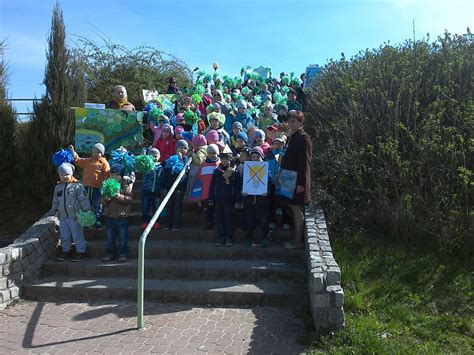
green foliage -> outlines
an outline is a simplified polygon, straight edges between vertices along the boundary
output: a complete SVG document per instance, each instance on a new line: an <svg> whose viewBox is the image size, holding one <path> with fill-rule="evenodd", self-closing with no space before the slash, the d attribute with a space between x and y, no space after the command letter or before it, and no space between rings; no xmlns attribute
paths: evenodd
<svg viewBox="0 0 474 355"><path fill-rule="evenodd" d="M342 285L345 296L346 328L338 332L322 336L311 348L312 353L344 353L359 354L382 353L412 354L419 353L469 353L474 345L474 325L473 321L474 293L471 286L472 268L468 260L451 259L425 246L417 247L409 247L372 235L353 234L332 239L333 251L342 270Z"/></svg>
<svg viewBox="0 0 474 355"><path fill-rule="evenodd" d="M4 62L3 55L5 47L5 41L0 41L0 140L1 144L0 155L0 180L3 182L4 186L9 186L14 179L15 157L17 156L16 152L15 133L17 124L14 109L9 101L7 101L7 88L8 76L6 63Z"/></svg>
<svg viewBox="0 0 474 355"><path fill-rule="evenodd" d="M107 103L113 99L113 90L116 85L123 85L127 88L128 99L138 109L143 109L144 105L142 93L142 89L157 90L161 93L166 93L170 76L174 76L179 87L191 86L191 70L181 61L173 56L151 47L141 46L132 49L128 49L121 45L115 44L102 37L102 44L97 44L88 38L79 37L72 50L74 58L84 69L87 92L87 101L92 102Z"/></svg>
<svg viewBox="0 0 474 355"><path fill-rule="evenodd" d="M374 228L406 238L429 238L448 248L472 245L472 163L472 141L469 136L473 130L474 118L474 49L472 33L451 36L448 32L432 44L424 41L406 43L397 47L386 45L374 50L363 52L348 61L343 55L339 61L329 61L310 96L306 124L308 132L315 137L314 162L318 200L324 204L332 219L339 227L353 227Z"/></svg>

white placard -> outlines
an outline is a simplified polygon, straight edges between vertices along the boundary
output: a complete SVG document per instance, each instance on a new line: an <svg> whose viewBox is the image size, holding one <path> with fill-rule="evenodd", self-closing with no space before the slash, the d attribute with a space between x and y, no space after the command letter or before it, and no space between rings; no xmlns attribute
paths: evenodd
<svg viewBox="0 0 474 355"><path fill-rule="evenodd" d="M268 162L247 161L244 163L243 188L242 192L251 195L265 195L268 191Z"/></svg>
<svg viewBox="0 0 474 355"><path fill-rule="evenodd" d="M154 91L150 90L142 89L143 99L144 97L144 102L149 102L158 98L159 93L158 91Z"/></svg>
<svg viewBox="0 0 474 355"><path fill-rule="evenodd" d="M105 109L105 104L101 103L85 103L84 106L84 108L88 108L101 109Z"/></svg>

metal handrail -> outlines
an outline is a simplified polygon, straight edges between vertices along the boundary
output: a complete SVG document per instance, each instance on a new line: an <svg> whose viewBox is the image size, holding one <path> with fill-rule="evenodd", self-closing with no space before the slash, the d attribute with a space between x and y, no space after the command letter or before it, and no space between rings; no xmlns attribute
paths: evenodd
<svg viewBox="0 0 474 355"><path fill-rule="evenodd" d="M144 326L144 318L143 314L144 302L144 254L146 239L153 226L168 202L192 161L192 159L188 158L183 169L178 175L171 187L143 232L140 238L138 248L138 274L137 297L137 326L139 330L142 330Z"/></svg>

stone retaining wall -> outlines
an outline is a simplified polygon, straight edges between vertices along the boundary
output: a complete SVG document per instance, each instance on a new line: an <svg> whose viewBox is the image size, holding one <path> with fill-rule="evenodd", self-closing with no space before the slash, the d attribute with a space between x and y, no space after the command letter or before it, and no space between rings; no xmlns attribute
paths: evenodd
<svg viewBox="0 0 474 355"><path fill-rule="evenodd" d="M344 311L343 307L344 301L344 294L341 284L341 272L339 267L334 258L330 244L328 232L323 210L316 206L309 206L305 212L305 229L306 251L306 258L308 270L308 287L310 299L310 306L316 331L319 335L322 332L340 329L344 327L345 323Z"/></svg>
<svg viewBox="0 0 474 355"><path fill-rule="evenodd" d="M0 249L0 310L5 308L10 304L18 299L22 283L29 281L37 277L40 272L43 262L50 257L54 257L56 241L58 237L59 223L57 218L45 215L33 225L24 233L8 246Z"/></svg>

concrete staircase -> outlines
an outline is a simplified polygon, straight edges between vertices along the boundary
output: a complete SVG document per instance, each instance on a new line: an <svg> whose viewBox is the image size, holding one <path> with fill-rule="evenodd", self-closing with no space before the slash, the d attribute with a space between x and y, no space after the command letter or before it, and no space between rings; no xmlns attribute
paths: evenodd
<svg viewBox="0 0 474 355"><path fill-rule="evenodd" d="M269 305L296 306L307 305L307 293L306 272L303 250L284 250L282 243L291 238L291 231L276 230L273 244L267 248L246 248L243 244L246 233L236 230L233 247L215 247L216 231L204 231L205 217L195 205L185 205L183 216L184 226L177 232L166 230L152 230L147 239L145 255L145 301L168 302L217 305ZM75 300L136 300L138 240L141 234L140 226L141 222L141 183L137 181L134 187L134 198L130 220L129 237L129 260L125 263L103 263L99 260L105 253L106 236L105 229L86 229L86 238L88 245L87 258L81 262L48 260L42 265L41 278L23 287L23 298L42 301Z"/></svg>

